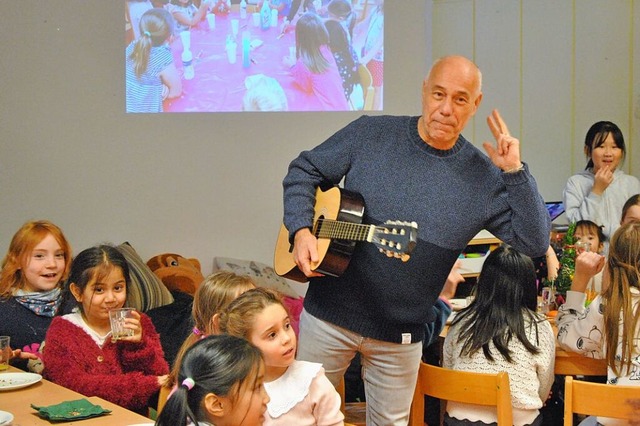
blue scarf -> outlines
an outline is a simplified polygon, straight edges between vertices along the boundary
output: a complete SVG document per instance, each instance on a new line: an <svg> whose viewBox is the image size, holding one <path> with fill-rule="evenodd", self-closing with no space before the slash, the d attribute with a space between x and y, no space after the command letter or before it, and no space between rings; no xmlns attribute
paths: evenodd
<svg viewBox="0 0 640 426"><path fill-rule="evenodd" d="M56 314L61 303L61 292L60 288L56 288L45 292L26 292L22 290L17 291L14 296L15 300L20 304L40 316L52 317Z"/></svg>

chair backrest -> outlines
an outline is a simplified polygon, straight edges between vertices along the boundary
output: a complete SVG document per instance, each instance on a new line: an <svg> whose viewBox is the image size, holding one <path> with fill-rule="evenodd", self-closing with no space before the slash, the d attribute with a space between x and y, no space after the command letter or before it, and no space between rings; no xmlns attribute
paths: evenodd
<svg viewBox="0 0 640 426"><path fill-rule="evenodd" d="M341 400L341 413L346 414L345 390L345 385L344 376L342 376L336 390L340 396Z"/></svg>
<svg viewBox="0 0 640 426"><path fill-rule="evenodd" d="M358 72L360 77L360 83L362 87L363 91L364 99L364 103L363 110L371 110L373 106L374 95L373 80L370 72L365 65L359 64L358 68Z"/></svg>
<svg viewBox="0 0 640 426"><path fill-rule="evenodd" d="M510 387L509 386L509 375L505 372L494 374L477 373L446 369L421 362L416 387L412 404L409 425L414 426L424 426L424 399L425 395L443 400L497 407L497 422L498 426L506 425L511 426L513 422Z"/></svg>
<svg viewBox="0 0 640 426"><path fill-rule="evenodd" d="M166 386L161 386L158 397L157 414L161 414L160 413L165 405L168 398L172 390L172 387L168 386L164 385Z"/></svg>
<svg viewBox="0 0 640 426"><path fill-rule="evenodd" d="M640 386L622 386L588 382L577 380L568 375L565 380L565 397L564 426L573 425L573 414L575 413L631 420L640 420Z"/></svg>

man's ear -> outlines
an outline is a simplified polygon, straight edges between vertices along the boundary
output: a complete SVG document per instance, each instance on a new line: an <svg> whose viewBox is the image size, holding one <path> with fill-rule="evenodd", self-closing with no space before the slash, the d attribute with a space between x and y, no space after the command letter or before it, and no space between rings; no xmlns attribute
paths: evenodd
<svg viewBox="0 0 640 426"><path fill-rule="evenodd" d="M81 302L82 300L82 292L78 286L74 283L71 283L70 286L70 290L77 302Z"/></svg>
<svg viewBox="0 0 640 426"><path fill-rule="evenodd" d="M215 393L208 393L204 398L203 404L206 411L208 413L212 416L220 418L224 416L226 411L231 409L231 406L225 407L225 403L229 405L228 399L218 397Z"/></svg>
<svg viewBox="0 0 640 426"><path fill-rule="evenodd" d="M481 92L480 92L474 102L476 111L481 103L483 97L483 93ZM475 110L474 113L475 115Z"/></svg>

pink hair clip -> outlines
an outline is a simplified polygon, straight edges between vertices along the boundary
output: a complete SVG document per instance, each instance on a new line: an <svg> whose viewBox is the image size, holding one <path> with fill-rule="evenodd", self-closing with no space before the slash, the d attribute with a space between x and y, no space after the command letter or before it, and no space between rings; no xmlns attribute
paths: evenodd
<svg viewBox="0 0 640 426"><path fill-rule="evenodd" d="M189 391L190 390L194 387L195 383L193 379L188 377L182 381L182 385L186 387Z"/></svg>

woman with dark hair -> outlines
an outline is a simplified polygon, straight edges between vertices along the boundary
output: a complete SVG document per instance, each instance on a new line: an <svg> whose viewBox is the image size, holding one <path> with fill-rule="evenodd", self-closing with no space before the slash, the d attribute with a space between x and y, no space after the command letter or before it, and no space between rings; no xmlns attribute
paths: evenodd
<svg viewBox="0 0 640 426"><path fill-rule="evenodd" d="M563 195L567 219L573 222L580 220L590 220L604 227L604 235L609 239L620 225L622 208L627 199L640 192L640 180L633 176L625 174L620 168L626 153L626 148L623 134L617 125L608 121L599 121L591 126L585 137L584 152L588 160L585 170L570 177L567 182ZM609 246L605 245L605 255Z"/></svg>
<svg viewBox="0 0 640 426"><path fill-rule="evenodd" d="M509 246L502 245L489 254L484 263L474 290L474 299L469 306L458 313L452 323L444 342L443 366L455 370L489 373L508 372L510 376L510 386L513 410L514 425L542 425L542 416L539 410L547 399L554 379L554 365L555 349L554 336L550 323L536 312L537 300L536 273L532 260ZM449 425L478 425L495 423L497 419L496 408L448 402L445 423Z"/></svg>

